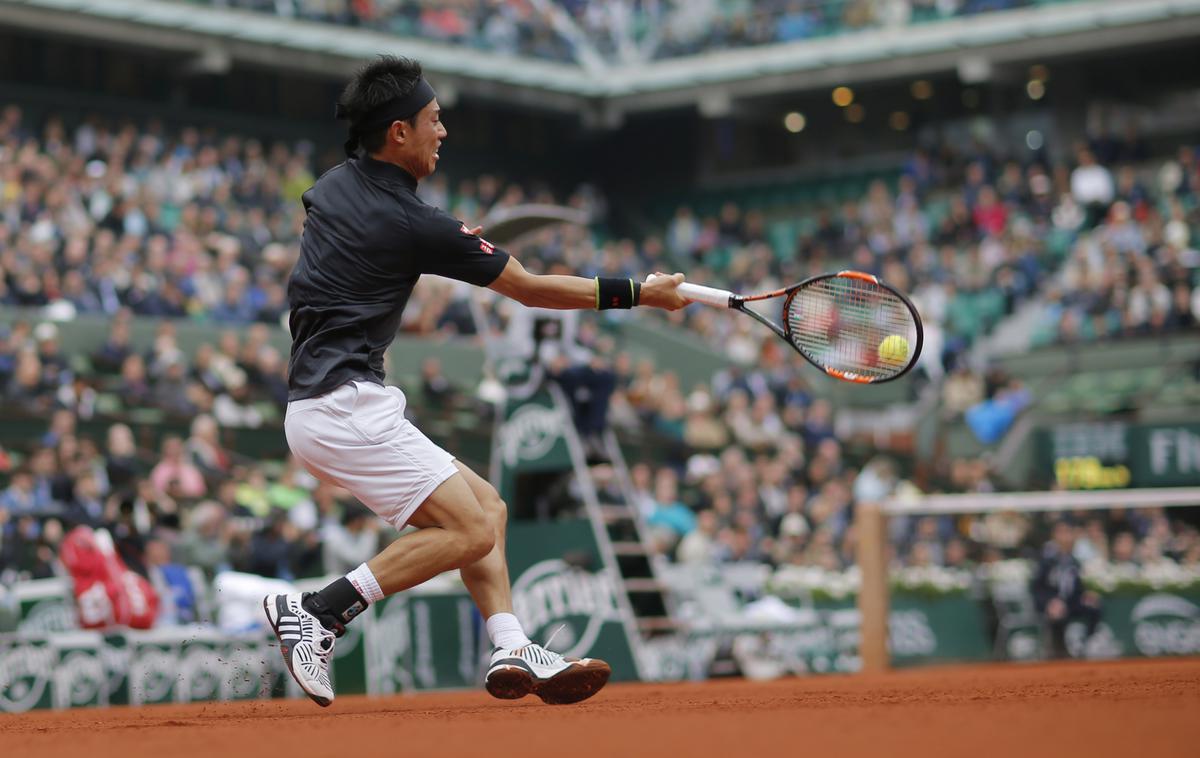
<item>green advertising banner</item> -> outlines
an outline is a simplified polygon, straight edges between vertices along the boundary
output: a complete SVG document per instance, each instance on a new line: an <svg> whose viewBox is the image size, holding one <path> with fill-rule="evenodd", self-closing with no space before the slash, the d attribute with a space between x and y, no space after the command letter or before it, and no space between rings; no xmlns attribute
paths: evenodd
<svg viewBox="0 0 1200 758"><path fill-rule="evenodd" d="M229 637L210 627L183 627L160 630L103 634L92 631L58 632L50 635L0 634L0 712L18 712L35 708L256 699L284 695L290 681L272 641L264 637Z"/></svg>
<svg viewBox="0 0 1200 758"><path fill-rule="evenodd" d="M335 692L349 694L363 694L369 692L369 641L374 632L374 625L377 613L368 612L355 619L355 623L347 625L345 634L336 641L331 675Z"/></svg>
<svg viewBox="0 0 1200 758"><path fill-rule="evenodd" d="M1035 446L1040 461L1045 461L1044 477L1067 489L1103 489L1200 485L1200 424L1128 424L1119 422L1061 424L1039 430L1035 437Z"/></svg>
<svg viewBox="0 0 1200 758"><path fill-rule="evenodd" d="M48 639L55 661L51 687L53 707L61 708L108 705L111 701L109 672L107 667L110 657L106 657L104 639L96 632L58 632Z"/></svg>
<svg viewBox="0 0 1200 758"><path fill-rule="evenodd" d="M423 591L418 589L387 598L374 606L375 617L367 638L367 691L373 694L385 694L423 690L479 687L482 682L487 640L473 602L465 591Z"/></svg>
<svg viewBox="0 0 1200 758"><path fill-rule="evenodd" d="M1139 592L1135 591L1117 591L1103 596L1103 628L1098 636L1101 642L1112 642L1103 652L1113 656L1128 657L1140 656L1153 657L1172 655L1200 655L1200 587L1183 590Z"/></svg>
<svg viewBox="0 0 1200 758"><path fill-rule="evenodd" d="M1130 465L1136 486L1186 486L1200 484L1200 424L1173 424L1175 425L1135 426L1129 429Z"/></svg>
<svg viewBox="0 0 1200 758"><path fill-rule="evenodd" d="M1081 423L1059 424L1047 429L1039 429L1035 437L1035 447L1038 460L1045 463L1046 468L1041 471L1042 478L1067 489L1106 489L1131 487L1132 473L1129 468L1129 450L1126 424L1118 422L1103 423Z"/></svg>
<svg viewBox="0 0 1200 758"><path fill-rule="evenodd" d="M53 707L51 688L58 662L57 654L47 638L28 640L17 640L6 634L0 641L0 712L21 712L32 709Z"/></svg>
<svg viewBox="0 0 1200 758"><path fill-rule="evenodd" d="M889 637L893 660L896 665L909 665L921 663L984 660L990 658L992 648L988 640L982 608L979 601L967 595L951 594L940 596L925 596L896 592L892 598L889 622Z"/></svg>
<svg viewBox="0 0 1200 758"><path fill-rule="evenodd" d="M272 638L261 636L230 636L210 626L168 628L138 632L132 631L105 636L105 643L110 653L107 658L111 702L137 704L201 702L220 700L244 700L268 697L284 693L287 674Z"/></svg>
<svg viewBox="0 0 1200 758"><path fill-rule="evenodd" d="M836 600L823 600L796 608L787 622L750 623L694 631L674 639L656 640L648 644L649 678L666 681L682 679L703 679L722 671L755 676L858 671L859 667L860 616L853 597ZM889 641L894 666L906 666L934 662L989 660L991 651L979 603L962 593L936 597L898 593L893 596L889 624Z"/></svg>
<svg viewBox="0 0 1200 758"><path fill-rule="evenodd" d="M173 703L300 696L283 665L272 638L228 636L209 626L101 634L91 631L0 635L0 712L116 704ZM358 631L339 640L334 672L338 694L389 693L479 686L487 645L471 600L462 589L445 585L418 592L402 593L374 606L350 627ZM615 679L637 679L633 653L617 610L612 587L598 565L589 527L582 521L543 525L516 525L511 542L516 607L534 638L544 639L561 627L552 647L570 655L602 657L613 665ZM640 674L647 680L701 679L727 672L769 677L792 673L848 672L858 670L859 616L852 596L835 600L823 599L794 606L786 622L759 622L700 629L643 643ZM1068 629L1068 648L1075 657L1105 658L1200 655L1200 585L1168 589L1122 589L1102 594L1103 614L1097 633L1084 645L1080 626ZM984 621L984 603L965 592L938 594L897 591L892 594L890 645L895 666L993 659L993 645ZM1026 652L1035 659L1041 650L1036 644Z"/></svg>
<svg viewBox="0 0 1200 758"><path fill-rule="evenodd" d="M30 634L46 634L77 629L77 620L71 580L67 578L50 578L17 583L12 590L19 610L19 620L14 631Z"/></svg>
<svg viewBox="0 0 1200 758"><path fill-rule="evenodd" d="M511 501L515 496L517 478L519 474L566 470L572 466L563 430L564 419L554 405L551 395L543 390L524 400L510 400L505 407L504 419L497 430L493 456L493 470L498 472L492 481L498 481L501 496Z"/></svg>
<svg viewBox="0 0 1200 758"><path fill-rule="evenodd" d="M444 575L413 589L394 595L374 604L347 626L346 634L337 640L332 668L335 691L340 694L386 694L424 690L477 687L481 685L487 649L485 635L472 599L462 583ZM331 578L301 581L298 588L304 591L323 587Z"/></svg>
<svg viewBox="0 0 1200 758"><path fill-rule="evenodd" d="M509 525L507 547L515 610L531 638L544 643L553 636L551 648L567 656L600 658L612 665L614 680L633 680L639 677L633 650L615 600L617 589L605 568L590 524L583 519L550 523L514 523Z"/></svg>

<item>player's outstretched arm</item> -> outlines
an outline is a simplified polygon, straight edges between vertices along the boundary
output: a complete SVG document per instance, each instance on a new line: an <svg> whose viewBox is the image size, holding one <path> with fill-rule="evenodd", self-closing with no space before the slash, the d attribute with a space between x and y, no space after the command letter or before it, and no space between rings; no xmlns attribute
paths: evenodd
<svg viewBox="0 0 1200 758"><path fill-rule="evenodd" d="M500 275L489 285L490 289L530 307L589 310L597 308L597 280L575 276L555 275L538 275L530 273L514 258L510 257ZM641 284L638 305L674 310L684 307L688 303L677 292L678 285L685 279L682 273L658 276L652 281Z"/></svg>

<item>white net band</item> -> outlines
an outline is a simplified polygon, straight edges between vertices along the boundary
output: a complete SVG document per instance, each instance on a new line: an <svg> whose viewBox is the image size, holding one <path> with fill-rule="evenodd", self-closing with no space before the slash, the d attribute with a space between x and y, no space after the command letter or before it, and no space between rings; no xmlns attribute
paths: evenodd
<svg viewBox="0 0 1200 758"><path fill-rule="evenodd" d="M916 498L889 499L881 504L883 512L890 515L973 514L1005 511L1016 512L1037 512L1087 510L1104 510L1116 508L1177 507L1200 505L1200 487L1181 487L1124 490L1074 491L979 494L926 495Z"/></svg>

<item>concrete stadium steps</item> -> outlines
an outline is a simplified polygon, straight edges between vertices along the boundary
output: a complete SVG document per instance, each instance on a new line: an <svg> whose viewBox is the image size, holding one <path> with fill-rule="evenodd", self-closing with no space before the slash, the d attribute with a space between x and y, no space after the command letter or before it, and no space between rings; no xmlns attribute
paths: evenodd
<svg viewBox="0 0 1200 758"><path fill-rule="evenodd" d="M1101 414L1122 411L1132 411L1146 404L1164 384L1167 372L1160 365L1141 368L1125 368L1112 370L1083 372L1069 376L1049 392L1035 401L1039 411L1046 413L1061 413L1084 412Z"/></svg>
<svg viewBox="0 0 1200 758"><path fill-rule="evenodd" d="M1200 360L1200 341L1194 333L1166 337L1150 337L1090 343L1060 345L1008 355L996 356L993 363L1013 375L1023 377L1048 376L1081 371L1090 371L1149 365L1181 365Z"/></svg>
<svg viewBox="0 0 1200 758"><path fill-rule="evenodd" d="M1200 362L1200 340L1193 336L1182 335L1169 338L1150 338L1110 341L1101 344L1062 345L996 359L999 368L1029 383L1035 394L1035 406L1039 413L1062 415L1081 413L1093 415L1140 411L1153 412L1162 407L1190 408L1194 412L1200 402L1200 386L1196 367Z"/></svg>

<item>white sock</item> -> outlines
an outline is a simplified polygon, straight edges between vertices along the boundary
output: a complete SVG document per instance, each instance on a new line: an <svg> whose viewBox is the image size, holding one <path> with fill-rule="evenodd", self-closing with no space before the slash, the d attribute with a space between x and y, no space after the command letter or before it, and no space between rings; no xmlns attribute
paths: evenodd
<svg viewBox="0 0 1200 758"><path fill-rule="evenodd" d="M369 604L380 601L385 597L375 577L367 565L363 563L346 575L347 580L353 585L358 592Z"/></svg>
<svg viewBox="0 0 1200 758"><path fill-rule="evenodd" d="M531 640L526 635L517 617L511 613L497 613L486 619L486 625L487 631L495 647L509 650L522 647L531 644Z"/></svg>

